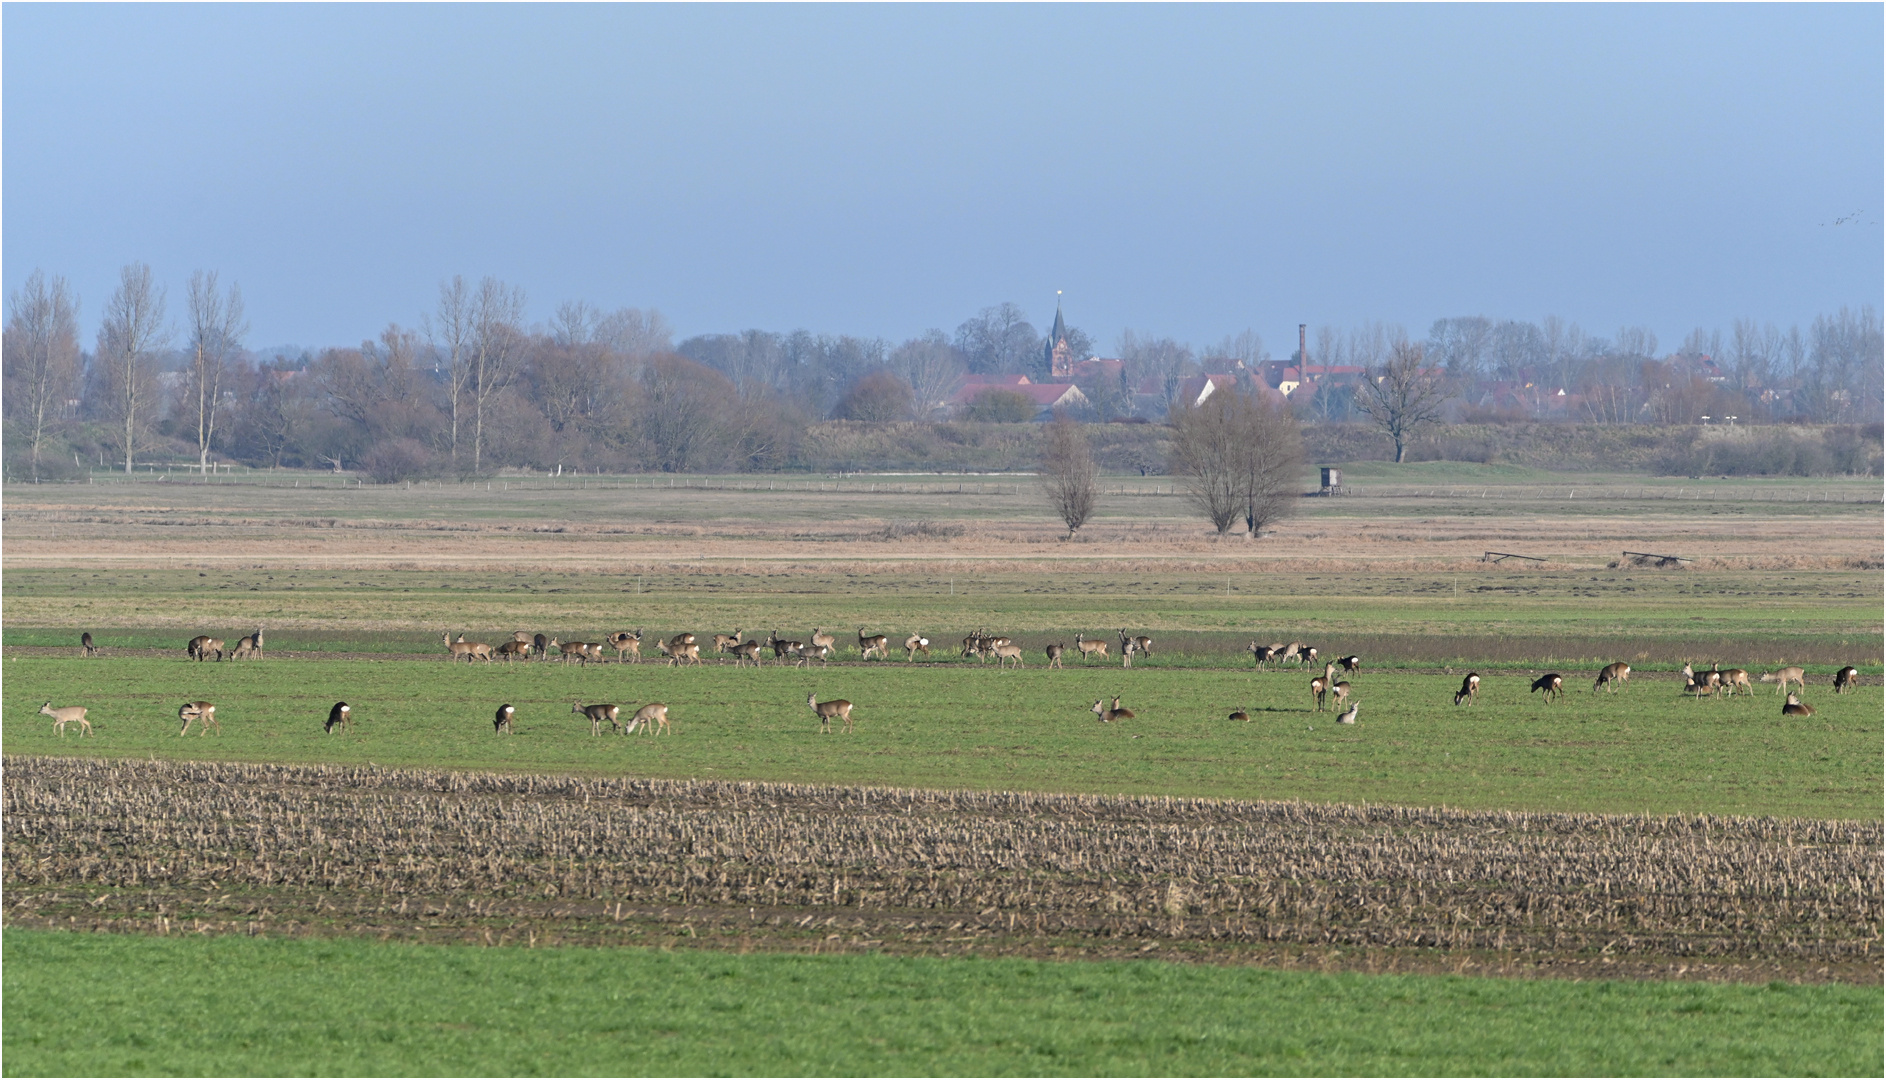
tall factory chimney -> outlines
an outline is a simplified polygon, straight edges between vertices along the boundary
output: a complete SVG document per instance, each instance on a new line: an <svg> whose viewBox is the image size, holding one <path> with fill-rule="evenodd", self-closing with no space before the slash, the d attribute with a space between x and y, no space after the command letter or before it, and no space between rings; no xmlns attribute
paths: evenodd
<svg viewBox="0 0 1886 1080"><path fill-rule="evenodd" d="M1299 375L1301 378L1307 365L1307 324L1299 324L1299 353L1298 357Z"/></svg>

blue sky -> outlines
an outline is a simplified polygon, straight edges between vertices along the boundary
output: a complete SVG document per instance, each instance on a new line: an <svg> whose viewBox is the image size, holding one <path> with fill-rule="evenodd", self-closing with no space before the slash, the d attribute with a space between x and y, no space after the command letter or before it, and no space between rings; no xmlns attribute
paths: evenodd
<svg viewBox="0 0 1886 1080"><path fill-rule="evenodd" d="M67 276L82 296L87 342L122 263L146 260L169 287L175 314L192 269L215 269L244 287L256 344L351 344L430 309L442 277L495 275L527 290L536 320L567 299L661 309L682 335L760 327L906 337L1012 299L1044 327L1062 289L1070 320L1108 344L1123 326L1201 343L1254 327L1276 354L1294 345L1295 326L1389 320L1420 334L1438 316L1562 317L1598 334L1647 324L1670 348L1690 329L1748 317L1787 326L1842 305L1879 304L1882 291L1882 9L1880 5L1220 6L7 5L1 12L0 275L10 292L36 267Z"/></svg>

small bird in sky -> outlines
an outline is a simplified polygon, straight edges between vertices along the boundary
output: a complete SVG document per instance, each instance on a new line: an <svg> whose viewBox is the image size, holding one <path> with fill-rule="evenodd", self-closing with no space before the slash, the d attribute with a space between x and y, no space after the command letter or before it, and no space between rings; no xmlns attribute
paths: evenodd
<svg viewBox="0 0 1886 1080"><path fill-rule="evenodd" d="M1831 224L1835 226L1839 226L1849 222L1857 221L1862 215L1862 211L1856 210L1851 214L1836 218L1830 223L1821 223L1822 227Z"/></svg>

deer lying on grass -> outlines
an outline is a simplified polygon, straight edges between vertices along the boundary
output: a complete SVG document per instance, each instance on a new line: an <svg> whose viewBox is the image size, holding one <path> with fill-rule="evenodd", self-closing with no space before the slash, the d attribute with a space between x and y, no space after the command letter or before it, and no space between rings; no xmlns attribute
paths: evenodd
<svg viewBox="0 0 1886 1080"><path fill-rule="evenodd" d="M216 705L205 701L185 702L180 708L178 714L182 724L178 737L186 736L192 721L199 722L199 737L206 735L211 727L215 727L220 734L220 724L215 715Z"/></svg>
<svg viewBox="0 0 1886 1080"><path fill-rule="evenodd" d="M858 641L861 652L861 660L868 661L872 653L876 652L881 660L888 660L888 638L884 635L866 635L861 626L858 631Z"/></svg>
<svg viewBox="0 0 1886 1080"><path fill-rule="evenodd" d="M907 651L907 662L913 662L917 652L921 651L928 660L931 656L930 640L914 632L906 639L904 646Z"/></svg>
<svg viewBox="0 0 1886 1080"><path fill-rule="evenodd" d="M1800 701L1795 694L1789 693L1782 710L1783 716L1806 717L1814 715L1815 710L1810 706Z"/></svg>
<svg viewBox="0 0 1886 1080"><path fill-rule="evenodd" d="M1250 717L1246 711L1241 709L1232 712L1227 716L1228 721L1250 722Z"/></svg>
<svg viewBox="0 0 1886 1080"><path fill-rule="evenodd" d="M619 706L612 704L598 704L584 705L573 703L572 712L586 717L591 723L593 736L600 736L601 726L604 722L608 723L613 731L619 729Z"/></svg>
<svg viewBox="0 0 1886 1080"><path fill-rule="evenodd" d="M1599 673L1593 687L1593 692L1602 687L1610 687L1611 692L1615 693L1619 685L1628 681L1632 668L1627 662L1615 662L1602 668Z"/></svg>
<svg viewBox="0 0 1886 1080"><path fill-rule="evenodd" d="M189 657L200 662L204 660L209 652L214 651L219 663L224 657L224 641L204 635L200 635L189 642L187 646L187 653Z"/></svg>
<svg viewBox="0 0 1886 1080"><path fill-rule="evenodd" d="M1773 682L1778 683L1778 692L1785 692L1788 685L1793 682L1803 693L1805 688L1804 677L1804 669L1796 666L1782 668L1775 672L1762 674L1759 681L1764 683Z"/></svg>
<svg viewBox="0 0 1886 1080"><path fill-rule="evenodd" d="M493 657L491 647L485 644L465 641L462 634L456 642L448 630L443 635L444 642L450 654L449 661L454 663L462 656L466 658L468 663L475 659L481 659L490 663Z"/></svg>
<svg viewBox="0 0 1886 1080"><path fill-rule="evenodd" d="M645 734L659 734L670 731L670 724L667 713L669 708L665 703L656 702L643 705L627 722L625 734L633 733L639 724Z"/></svg>
<svg viewBox="0 0 1886 1080"><path fill-rule="evenodd" d="M815 693L808 695L808 704L821 721L821 734L830 734L830 723L835 717L843 722L845 733L853 732L853 724L851 715L852 703L847 700L840 699L824 702L817 702Z"/></svg>
<svg viewBox="0 0 1886 1080"><path fill-rule="evenodd" d="M633 655L638 664L640 660L640 648L642 637L642 632L639 628L633 632L624 631L608 635L607 642L618 653L618 663L623 662L626 656Z"/></svg>
<svg viewBox="0 0 1886 1080"><path fill-rule="evenodd" d="M514 733L513 722L515 717L516 709L508 703L500 706L496 711L494 719L494 732L501 733Z"/></svg>
<svg viewBox="0 0 1886 1080"><path fill-rule="evenodd" d="M1129 720L1135 718L1135 714L1129 709L1121 708L1120 703L1120 698L1116 695L1112 700L1112 704L1110 708L1101 700L1096 700L1090 710L1099 718L1099 722L1110 723L1116 720Z"/></svg>
<svg viewBox="0 0 1886 1080"><path fill-rule="evenodd" d="M92 636L89 632L83 632L81 640L82 657L91 657L98 656L100 652L99 648L94 644Z"/></svg>
<svg viewBox="0 0 1886 1080"><path fill-rule="evenodd" d="M1529 692L1543 692L1545 702L1550 702L1563 694L1563 679L1558 673L1548 673L1533 681Z"/></svg>
<svg viewBox="0 0 1886 1080"><path fill-rule="evenodd" d="M1835 673L1833 686L1835 693L1843 694L1857 687L1860 674L1854 666L1845 666Z"/></svg>
<svg viewBox="0 0 1886 1080"><path fill-rule="evenodd" d="M1047 668L1063 668L1062 657L1066 646L1061 643L1047 645L1044 651L1048 659Z"/></svg>
<svg viewBox="0 0 1886 1080"><path fill-rule="evenodd" d="M52 716L55 727L63 739L67 724L77 724L80 729L80 738L92 734L91 724L87 718L88 708L71 706L54 709L48 700L39 711L42 715Z"/></svg>
<svg viewBox="0 0 1886 1080"><path fill-rule="evenodd" d="M1357 715L1359 708L1359 702L1351 704L1347 710L1337 716L1336 722L1340 724L1351 725L1357 723Z"/></svg>
<svg viewBox="0 0 1886 1080"><path fill-rule="evenodd" d="M254 634L240 639L231 654L231 659L243 659L260 657L263 651L264 637L262 628L258 628Z"/></svg>
<svg viewBox="0 0 1886 1080"><path fill-rule="evenodd" d="M1454 696L1454 703L1457 707L1465 701L1470 704L1477 700L1477 694L1482 678L1476 673L1470 672L1463 680L1460 688Z"/></svg>
<svg viewBox="0 0 1886 1080"><path fill-rule="evenodd" d="M332 707L324 725L324 731L330 734L338 727L344 732L351 727L351 708L346 702L337 702Z"/></svg>
<svg viewBox="0 0 1886 1080"><path fill-rule="evenodd" d="M1084 662L1096 657L1104 661L1108 659L1108 643L1103 640L1087 639L1081 634L1077 634L1076 643Z"/></svg>

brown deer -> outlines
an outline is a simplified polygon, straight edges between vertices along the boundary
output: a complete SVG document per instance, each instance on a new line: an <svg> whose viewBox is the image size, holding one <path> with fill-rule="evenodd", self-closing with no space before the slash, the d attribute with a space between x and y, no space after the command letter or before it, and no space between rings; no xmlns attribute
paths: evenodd
<svg viewBox="0 0 1886 1080"><path fill-rule="evenodd" d="M734 656L737 668L750 662L757 667L763 664L759 653L762 647L759 642L749 640L733 646L730 650Z"/></svg>
<svg viewBox="0 0 1886 1080"><path fill-rule="evenodd" d="M494 731L498 733L514 733L513 723L516 711L513 705L507 703L500 706L496 711L494 719Z"/></svg>
<svg viewBox="0 0 1886 1080"><path fill-rule="evenodd" d="M337 702L332 706L324 725L324 731L330 735L337 727L344 732L351 727L352 719L352 709L346 702Z"/></svg>
<svg viewBox="0 0 1886 1080"><path fill-rule="evenodd" d="M1247 645L1247 651L1253 656L1255 668L1262 669L1277 655L1276 651L1272 646L1259 643L1253 640Z"/></svg>
<svg viewBox="0 0 1886 1080"><path fill-rule="evenodd" d="M829 647L812 644L805 644L796 646L794 653L796 657L794 667L800 667L805 666L816 659L822 666L828 662Z"/></svg>
<svg viewBox="0 0 1886 1080"><path fill-rule="evenodd" d="M83 632L81 640L82 654L83 657L94 657L100 655L100 650L94 643L92 636L89 632Z"/></svg>
<svg viewBox="0 0 1886 1080"><path fill-rule="evenodd" d="M815 693L808 695L808 704L821 721L821 734L830 734L830 722L835 718L842 720L846 734L852 732L853 724L851 713L853 706L848 700L839 699L825 702L817 702Z"/></svg>
<svg viewBox="0 0 1886 1080"><path fill-rule="evenodd" d="M263 651L264 641L263 628L258 628L253 635L239 639L231 654L231 659L244 659L260 657Z"/></svg>
<svg viewBox="0 0 1886 1080"><path fill-rule="evenodd" d="M591 723L593 736L600 736L601 726L604 722L608 723L613 731L619 729L619 706L612 704L598 704L584 705L573 703L572 708L573 713L586 716Z"/></svg>
<svg viewBox="0 0 1886 1080"><path fill-rule="evenodd" d="M1231 713L1227 716L1228 721L1250 722L1250 718L1247 712L1240 709Z"/></svg>
<svg viewBox="0 0 1886 1080"><path fill-rule="evenodd" d="M1357 721L1357 714L1359 710L1359 702L1351 703L1347 710L1338 715L1336 722L1340 724L1349 725L1354 725Z"/></svg>
<svg viewBox="0 0 1886 1080"><path fill-rule="evenodd" d="M607 642L618 653L618 663L623 662L626 656L633 655L638 664L640 660L640 648L642 637L642 632L639 628L633 632L624 631L608 635Z"/></svg>
<svg viewBox="0 0 1886 1080"><path fill-rule="evenodd" d="M1544 700L1548 703L1563 695L1563 679L1558 673L1548 673L1533 681L1529 692L1543 692Z"/></svg>
<svg viewBox="0 0 1886 1080"><path fill-rule="evenodd" d="M776 659L783 664L788 656L796 657L803 643L799 641L780 638L775 629L766 644L773 650Z"/></svg>
<svg viewBox="0 0 1886 1080"><path fill-rule="evenodd" d="M633 733L639 724L645 734L659 734L670 731L670 724L668 716L668 707L665 703L656 702L643 705L627 722L625 733Z"/></svg>
<svg viewBox="0 0 1886 1080"><path fill-rule="evenodd" d="M809 640L813 645L828 649L836 649L836 639L835 635L823 632L817 628L813 628Z"/></svg>
<svg viewBox="0 0 1886 1080"><path fill-rule="evenodd" d="M699 645L692 641L683 641L683 637L692 637L692 635L681 635L668 641L658 641L658 645L667 663L677 667L684 663L698 665L702 663L699 653Z"/></svg>
<svg viewBox="0 0 1886 1080"><path fill-rule="evenodd" d="M1350 683L1346 681L1336 681L1330 685L1330 691L1336 706L1340 707L1347 699L1351 691Z"/></svg>
<svg viewBox="0 0 1886 1080"><path fill-rule="evenodd" d="M1759 681L1765 683L1774 682L1778 683L1778 692L1785 692L1788 685L1793 682L1803 693L1805 689L1804 676L1804 669L1797 666L1783 667L1775 672L1761 675Z"/></svg>
<svg viewBox="0 0 1886 1080"><path fill-rule="evenodd" d="M1314 711L1322 711L1326 706L1330 681L1327 676L1318 676L1311 680L1310 688L1314 704Z"/></svg>
<svg viewBox="0 0 1886 1080"><path fill-rule="evenodd" d="M180 738L186 735L193 720L199 723L199 737L206 735L211 727L215 727L220 734L220 724L215 715L215 705L206 701L186 702L180 708L178 714L182 724L179 734Z"/></svg>
<svg viewBox="0 0 1886 1080"><path fill-rule="evenodd" d="M1019 667L1026 667L1023 658L1023 650L1020 646L1010 643L995 646L992 651L998 661L998 668L1002 667L1004 663L1011 660Z"/></svg>
<svg viewBox="0 0 1886 1080"><path fill-rule="evenodd" d="M868 661L872 653L876 652L881 660L888 660L888 638L884 635L865 635L864 628L860 627L858 631L858 641L861 652L861 660Z"/></svg>
<svg viewBox="0 0 1886 1080"><path fill-rule="evenodd" d="M476 659L482 659L489 663L492 659L492 650L487 644L472 642L466 642L461 634L459 640L454 641L449 631L443 634L444 643L449 650L449 662L455 663L461 656L466 658L468 663Z"/></svg>
<svg viewBox="0 0 1886 1080"><path fill-rule="evenodd" d="M1628 681L1632 669L1629 664L1621 661L1607 665L1601 669L1593 687L1593 692L1602 687L1609 687L1614 694L1619 686Z"/></svg>
<svg viewBox="0 0 1886 1080"><path fill-rule="evenodd" d="M200 635L189 642L187 648L187 653L190 658L200 662L207 658L208 653L214 651L218 662L222 661L224 657L224 641L204 635Z"/></svg>
<svg viewBox="0 0 1886 1080"><path fill-rule="evenodd" d="M1844 694L1857 687L1859 679L1859 673L1854 666L1845 666L1835 673L1833 686L1835 693Z"/></svg>
<svg viewBox="0 0 1886 1080"><path fill-rule="evenodd" d="M502 657L508 662L520 659L528 660L533 647L532 642L527 640L521 641L514 639L499 644L495 650L495 654Z"/></svg>
<svg viewBox="0 0 1886 1080"><path fill-rule="evenodd" d="M66 724L77 724L80 729L80 738L92 734L91 724L87 718L88 708L69 706L55 709L48 700L41 706L40 714L52 717L54 725L62 739L65 734Z"/></svg>
<svg viewBox="0 0 1886 1080"><path fill-rule="evenodd" d="M914 658L917 652L921 651L928 660L931 656L930 639L913 632L906 640L904 646L907 651L907 662L914 662Z"/></svg>
<svg viewBox="0 0 1886 1080"><path fill-rule="evenodd" d="M1463 680L1460 688L1454 696L1454 703L1457 707L1464 701L1470 704L1476 701L1481 678L1477 673L1470 672Z"/></svg>
<svg viewBox="0 0 1886 1080"><path fill-rule="evenodd" d="M1109 708L1103 700L1096 700L1090 710L1099 718L1099 722L1110 723L1116 720L1129 720L1135 718L1135 714L1129 709L1121 708L1120 703L1120 698L1116 696L1112 700L1112 704Z"/></svg>
<svg viewBox="0 0 1886 1080"><path fill-rule="evenodd" d="M1789 693L1782 710L1784 716L1806 717L1814 715L1815 710L1810 706L1800 701L1795 694Z"/></svg>
<svg viewBox="0 0 1886 1080"><path fill-rule="evenodd" d="M737 628L731 635L715 634L714 641L716 652L723 654L730 653L743 642L743 631Z"/></svg>
<svg viewBox="0 0 1886 1080"><path fill-rule="evenodd" d="M1119 631L1119 637L1122 653L1126 660L1125 666L1130 667L1130 659L1133 654L1139 654L1150 658L1153 654L1153 639L1148 636L1131 636L1122 627Z"/></svg>
<svg viewBox="0 0 1886 1080"><path fill-rule="evenodd" d="M1291 642L1286 644L1272 646L1275 653L1275 658L1279 663L1292 662L1303 663L1305 659L1303 653L1303 645L1298 642Z"/></svg>
<svg viewBox="0 0 1886 1080"><path fill-rule="evenodd" d="M1046 645L1045 652L1048 659L1047 668L1063 668L1062 658L1065 648L1064 643Z"/></svg>
<svg viewBox="0 0 1886 1080"><path fill-rule="evenodd" d="M1722 669L1718 674L1720 684L1727 692L1727 696L1734 697L1738 687L1752 697L1753 689L1749 674L1746 670L1737 668Z"/></svg>
<svg viewBox="0 0 1886 1080"><path fill-rule="evenodd" d="M1108 659L1108 644L1105 640L1086 639L1083 634L1077 634L1076 644L1084 661L1090 660L1096 656L1102 660Z"/></svg>
<svg viewBox="0 0 1886 1080"><path fill-rule="evenodd" d="M1353 675L1359 673L1360 657L1356 655L1350 655L1339 658L1336 662L1344 671L1347 674Z"/></svg>

